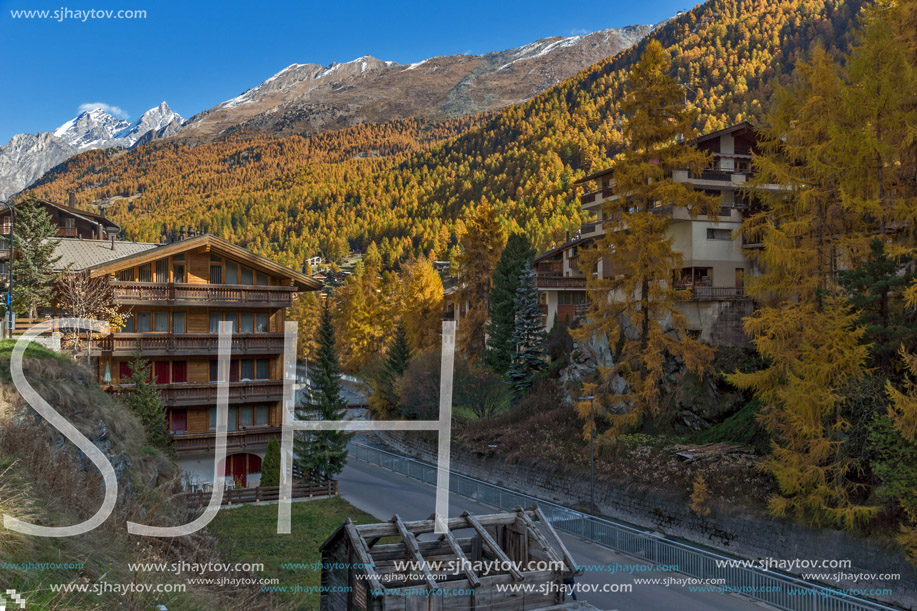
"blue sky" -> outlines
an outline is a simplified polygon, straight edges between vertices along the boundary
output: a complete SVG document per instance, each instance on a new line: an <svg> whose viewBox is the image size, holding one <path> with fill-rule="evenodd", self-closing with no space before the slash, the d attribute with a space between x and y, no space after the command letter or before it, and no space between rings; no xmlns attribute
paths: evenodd
<svg viewBox="0 0 917 611"><path fill-rule="evenodd" d="M51 130L74 116L82 105L100 103L119 108L131 120L164 100L185 118L245 91L291 63L346 61L364 55L406 63L437 55L486 52L514 47L546 36L575 34L638 23L654 23L695 4L685 0L542 1L464 0L457 2L395 0L368 2L345 0L266 3L128 0L60 0L56 3L24 0L0 0L0 123L0 144L16 133ZM74 18L74 11L90 10L146 10L145 19ZM63 20L13 18L11 11L26 10L70 11Z"/></svg>

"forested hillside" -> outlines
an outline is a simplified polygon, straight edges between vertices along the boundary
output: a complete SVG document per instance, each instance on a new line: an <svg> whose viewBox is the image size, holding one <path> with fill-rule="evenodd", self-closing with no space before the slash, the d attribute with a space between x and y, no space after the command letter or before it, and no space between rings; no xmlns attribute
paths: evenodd
<svg viewBox="0 0 917 611"><path fill-rule="evenodd" d="M108 213L125 225L131 238L156 241L162 232L186 225L214 233L292 265L343 236L358 250L375 240L387 265L412 252L445 256L462 232L461 219L470 206L486 195L506 225L522 227L538 248L546 248L580 223L574 180L588 171L607 164L621 144L618 105L628 71L651 39L659 40L672 56L677 77L686 84L686 103L699 109L698 127L705 132L741 120L759 120L775 84L786 81L795 64L817 41L839 59L849 47L855 17L866 0L712 0L673 20L632 49L596 65L530 101L508 109L491 118L476 117L433 125L411 120L355 128L308 138L269 139L237 137L194 148L162 142L127 152L90 152L62 165L33 189L36 194L59 200L72 188L84 206L114 196L127 197L110 203Z"/></svg>

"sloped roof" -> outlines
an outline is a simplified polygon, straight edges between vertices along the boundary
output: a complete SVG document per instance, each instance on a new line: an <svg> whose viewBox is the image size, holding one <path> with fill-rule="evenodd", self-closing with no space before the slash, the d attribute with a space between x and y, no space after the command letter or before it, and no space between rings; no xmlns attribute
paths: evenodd
<svg viewBox="0 0 917 611"><path fill-rule="evenodd" d="M128 257L157 248L159 244L151 243L102 240L91 240L68 238L61 238L59 243L54 253L54 257L61 257L55 267L59 269L83 270L112 261Z"/></svg>
<svg viewBox="0 0 917 611"><path fill-rule="evenodd" d="M204 234L196 237L165 244L153 244L154 253L151 248L140 249L136 252L124 253L121 257L117 257L86 266L96 276L113 273L125 268L148 263L160 258L190 251L202 247L211 252L231 257L247 264L254 268L289 279L298 287L305 290L317 290L322 288L322 282L218 237L208 234Z"/></svg>

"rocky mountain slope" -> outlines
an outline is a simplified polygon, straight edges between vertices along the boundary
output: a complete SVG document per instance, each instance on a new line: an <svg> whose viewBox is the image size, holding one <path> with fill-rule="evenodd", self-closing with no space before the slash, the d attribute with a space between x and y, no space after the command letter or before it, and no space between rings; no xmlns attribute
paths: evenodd
<svg viewBox="0 0 917 611"><path fill-rule="evenodd" d="M98 108L84 112L62 125L52 132L42 132L35 134L17 134L6 144L0 147L0 198L4 199L28 186L51 168L74 155L88 150L120 146L129 148L137 144L177 133L184 120L163 101L159 106L150 109L134 122L119 119Z"/></svg>
<svg viewBox="0 0 917 611"><path fill-rule="evenodd" d="M545 38L518 48L478 55L454 55L435 57L407 65L366 56L344 63L334 63L324 67L317 64L292 64L262 83L234 98L192 117L180 137L194 140L207 140L216 135L241 129L260 131L277 135L304 134L350 126L364 122L385 121L411 117L430 119L450 118L501 108L530 98L586 68L632 46L652 31L656 26L636 25L623 28L607 29L581 36Z"/></svg>

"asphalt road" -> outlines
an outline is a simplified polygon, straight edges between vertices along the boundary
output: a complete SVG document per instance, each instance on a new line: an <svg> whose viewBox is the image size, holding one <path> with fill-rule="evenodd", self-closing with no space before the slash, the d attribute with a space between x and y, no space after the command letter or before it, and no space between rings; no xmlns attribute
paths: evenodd
<svg viewBox="0 0 917 611"><path fill-rule="evenodd" d="M435 487L352 458L348 464L338 477L340 494L351 504L383 520L388 520L396 513L404 520L425 520L433 513L435 502ZM761 611L772 607L733 595L690 592L685 586L634 584L631 592L578 594L578 600L588 602L601 610L636 611ZM576 537L560 533L561 538L579 565L645 565L645 560L634 559ZM578 584L633 584L633 578L685 578L680 574L663 572L615 573L592 571L576 579ZM496 509L457 495L452 495L450 501L450 515L457 516L466 511L476 514L494 513Z"/></svg>

